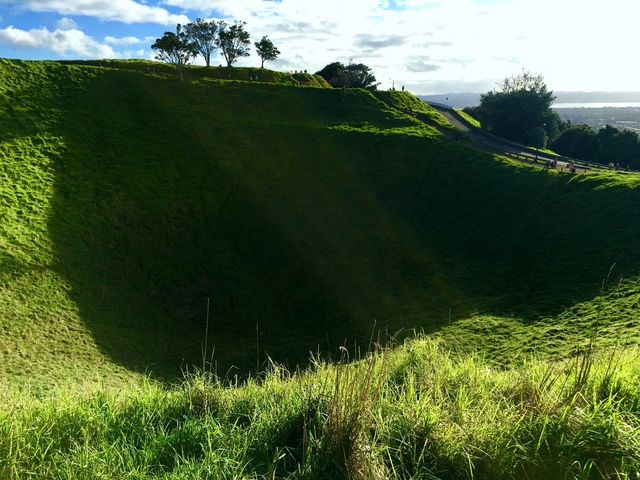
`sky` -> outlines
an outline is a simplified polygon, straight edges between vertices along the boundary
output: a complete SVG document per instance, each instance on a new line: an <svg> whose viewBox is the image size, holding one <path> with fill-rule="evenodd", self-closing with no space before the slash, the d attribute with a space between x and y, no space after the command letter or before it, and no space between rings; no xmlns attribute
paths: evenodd
<svg viewBox="0 0 640 480"><path fill-rule="evenodd" d="M640 91L640 64L636 56L640 3L636 0L240 0L0 0L0 57L36 59L155 58L150 44L165 31L198 18L245 21L254 42L267 35L281 51L281 58L265 66L282 71L305 70L315 72L332 61L363 63L372 68L382 88L403 86L415 94L489 91L501 79L526 69L543 75L550 89L557 91ZM254 53L237 64L241 66L260 66L260 60Z"/></svg>

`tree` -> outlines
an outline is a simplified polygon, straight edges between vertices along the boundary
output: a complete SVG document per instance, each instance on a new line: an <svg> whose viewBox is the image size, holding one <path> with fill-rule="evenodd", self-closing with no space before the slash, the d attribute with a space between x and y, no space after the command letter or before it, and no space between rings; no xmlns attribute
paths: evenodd
<svg viewBox="0 0 640 480"><path fill-rule="evenodd" d="M640 144L638 135L634 132L629 130L620 130L609 125L599 130L597 135L599 143L598 162L605 164L618 164L624 166L631 166L635 168L640 157Z"/></svg>
<svg viewBox="0 0 640 480"><path fill-rule="evenodd" d="M345 88L350 86L349 76L344 65L339 62L334 62L327 65L322 69L315 73L324 78L332 87L337 88Z"/></svg>
<svg viewBox="0 0 640 480"><path fill-rule="evenodd" d="M335 88L363 88L372 90L376 89L378 84L372 70L367 66L363 64L355 64L351 63L346 66L339 62L334 62L327 65L321 70L316 73L325 79L329 84Z"/></svg>
<svg viewBox="0 0 640 480"><path fill-rule="evenodd" d="M348 74L350 79L352 88L361 88L375 90L378 84L371 68L361 63L357 64L350 63L346 68Z"/></svg>
<svg viewBox="0 0 640 480"><path fill-rule="evenodd" d="M189 62L197 53L196 47L189 39L181 25L179 23L176 27L176 33L170 32L165 32L163 36L155 41L151 48L157 51L156 59L169 63L175 66L181 81L184 80L184 71L185 67Z"/></svg>
<svg viewBox="0 0 640 480"><path fill-rule="evenodd" d="M559 153L584 160L605 164L616 164L626 167L638 168L640 164L640 139L635 132L628 130L620 130L610 125L601 128L597 133L586 125L574 125L565 130L553 144L553 148Z"/></svg>
<svg viewBox="0 0 640 480"><path fill-rule="evenodd" d="M530 135L528 143L532 146L538 150L543 149L547 146L548 139L547 134L544 128L540 126L533 129ZM536 156L537 159L537 153Z"/></svg>
<svg viewBox="0 0 640 480"><path fill-rule="evenodd" d="M560 135L552 144L552 149L558 153L567 156L587 161L597 161L599 146L599 142L597 134L587 125L573 125L563 131Z"/></svg>
<svg viewBox="0 0 640 480"><path fill-rule="evenodd" d="M523 69L522 73L508 77L499 82L498 81L498 86L503 93L508 94L512 94L523 90L536 92L542 94L548 94L552 95L552 92L548 92L547 87L542 76L543 75L533 73Z"/></svg>
<svg viewBox="0 0 640 480"><path fill-rule="evenodd" d="M194 44L197 51L204 59L208 68L209 68L212 54L217 50L216 41L218 26L215 21L208 21L198 18L195 22L185 25L185 32L190 41Z"/></svg>
<svg viewBox="0 0 640 480"><path fill-rule="evenodd" d="M264 61L272 61L278 58L281 52L276 48L272 42L267 36L263 36L260 41L255 43L256 50L262 61L261 68L264 68Z"/></svg>
<svg viewBox="0 0 640 480"><path fill-rule="evenodd" d="M549 91L541 75L533 74L524 70L521 74L507 78L498 84L498 91L490 91L482 95L480 104L476 111L477 116L484 128L495 134L511 140L527 143L536 127L541 127L545 129L547 136L553 140L557 136L561 122L556 113L551 110L551 105L555 99L553 92Z"/></svg>
<svg viewBox="0 0 640 480"><path fill-rule="evenodd" d="M250 35L245 29L246 22L237 22L230 26L227 25L226 22L221 21L218 25L218 32L217 45L220 49L228 67L230 67L241 57L249 56Z"/></svg>

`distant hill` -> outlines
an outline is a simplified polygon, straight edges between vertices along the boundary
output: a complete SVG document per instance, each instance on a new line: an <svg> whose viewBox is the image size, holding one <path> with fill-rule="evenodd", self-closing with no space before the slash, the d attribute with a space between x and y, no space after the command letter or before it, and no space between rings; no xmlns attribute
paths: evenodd
<svg viewBox="0 0 640 480"><path fill-rule="evenodd" d="M619 129L628 129L636 132L640 132L640 107L617 107L609 106L601 108L595 107L601 104L593 104L594 106L587 108L582 107L576 108L555 108L555 110L562 119L572 122L574 124L587 124L595 130L599 130L607 125L613 126Z"/></svg>
<svg viewBox="0 0 640 480"><path fill-rule="evenodd" d="M554 92L557 98L555 103L617 103L640 102L640 92ZM448 104L455 108L462 108L470 106L477 106L480 101L480 93L472 93L453 93L429 95L423 95L418 97L426 101L431 101Z"/></svg>
<svg viewBox="0 0 640 480"><path fill-rule="evenodd" d="M425 101L430 101L449 105L454 108L461 108L478 105L480 101L480 93L448 93L446 94L420 95L419 98Z"/></svg>
<svg viewBox="0 0 640 480"><path fill-rule="evenodd" d="M555 92L556 97L557 95L556 103L617 103L640 102L640 92Z"/></svg>

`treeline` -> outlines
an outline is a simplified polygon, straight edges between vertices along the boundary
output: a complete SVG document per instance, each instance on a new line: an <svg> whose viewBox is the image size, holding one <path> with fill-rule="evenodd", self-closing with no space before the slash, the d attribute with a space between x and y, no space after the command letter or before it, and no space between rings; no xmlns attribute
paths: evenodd
<svg viewBox="0 0 640 480"><path fill-rule="evenodd" d="M237 21L231 25L221 21L197 19L196 21L185 25L177 24L175 32L165 32L163 36L156 39L151 48L156 51L156 59L173 65L176 69L181 80L183 80L185 68L193 58L199 55L203 58L207 67L211 65L212 57L218 54L224 58L227 67L232 67L239 59L250 55L250 35L246 29L246 22ZM362 63L350 63L346 65L339 62L334 62L315 73L325 79L332 86L338 88L362 88L375 90L379 84L370 68ZM255 42L256 52L261 60L261 69L266 61L272 61L277 59L281 52L266 35L259 42Z"/></svg>
<svg viewBox="0 0 640 480"><path fill-rule="evenodd" d="M334 62L327 65L315 74L324 78L333 88L362 88L370 90L376 90L379 83L376 79L371 68L361 63L350 63L346 66L340 62Z"/></svg>
<svg viewBox="0 0 640 480"><path fill-rule="evenodd" d="M621 130L609 125L602 128L597 132L587 125L577 125L565 124L566 128L561 133L551 144L552 149L558 153L567 156L587 161L613 166L619 169L640 169L640 138L635 132L628 130Z"/></svg>
<svg viewBox="0 0 640 480"><path fill-rule="evenodd" d="M498 89L490 91L481 95L480 103L478 107L467 108L463 109L481 122L482 128L498 136L527 145L543 148L558 137L563 127L561 118L550 108L554 100L553 92L549 90L541 75L524 71L520 74L507 78L498 84Z"/></svg>
<svg viewBox="0 0 640 480"><path fill-rule="evenodd" d="M564 122L551 108L555 97L546 85L542 76L525 71L519 74L505 79L498 84L498 88L481 95L480 105L463 110L479 120L483 129L501 137L538 148L550 146L558 153L570 157L625 169L640 169L640 139L636 133L628 130L620 130L609 125L596 132L586 125L573 125L569 122Z"/></svg>
<svg viewBox="0 0 640 480"><path fill-rule="evenodd" d="M232 67L239 58L250 56L250 35L245 28L246 22L237 21L232 24L222 21L197 19L196 21L185 25L177 24L175 32L167 32L155 41L151 48L156 51L156 59L169 63L175 67L181 80L184 79L184 70L191 60L199 55L203 58L207 67L211 64L212 57L217 54L221 55L225 60L227 67ZM280 51L266 35L259 42L255 42L256 51L261 59L261 66L263 69L265 61L273 61L279 57Z"/></svg>

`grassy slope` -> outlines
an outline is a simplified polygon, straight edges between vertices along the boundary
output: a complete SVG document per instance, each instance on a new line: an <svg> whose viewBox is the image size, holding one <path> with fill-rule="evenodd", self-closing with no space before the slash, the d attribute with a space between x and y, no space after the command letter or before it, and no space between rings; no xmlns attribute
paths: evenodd
<svg viewBox="0 0 640 480"><path fill-rule="evenodd" d="M228 80L235 80L259 82L326 88L331 88L326 80L318 75L300 72L280 72L261 68L212 66L208 67L191 65L186 67L185 76L190 79L200 79L204 78ZM132 60L121 60L104 59L102 60L76 60L60 61L60 63L67 65L92 66L125 70L164 75L176 77L176 69L170 65L154 61L136 59Z"/></svg>
<svg viewBox="0 0 640 480"><path fill-rule="evenodd" d="M481 123L475 118L463 110L462 109L458 109L457 111L459 115L466 119L469 123L478 128L481 128Z"/></svg>
<svg viewBox="0 0 640 480"><path fill-rule="evenodd" d="M461 116L467 121L474 126L481 129L481 123L477 119L470 115L462 109L457 109L457 113ZM549 155L559 155L555 152L549 149L543 148L545 149L539 149L539 151L545 153ZM534 147L528 147L531 148L536 148Z"/></svg>
<svg viewBox="0 0 640 480"><path fill-rule="evenodd" d="M404 113L408 113L416 118L445 132L449 132L453 133L457 131L440 112L432 108L425 102L419 99L408 92L393 90L387 91L379 91L375 92L375 96L386 104Z"/></svg>
<svg viewBox="0 0 640 480"><path fill-rule="evenodd" d="M184 83L131 70L90 68L86 66L2 61L0 65L1 86L0 243L1 374L4 381L44 384L95 377L118 379L149 370L168 379L177 375L181 366L199 362L207 296L211 298L212 316L209 345L215 345L222 372L231 364L250 369L268 353L297 363L317 344L332 349L346 338L366 339L375 319L379 328L437 328L451 320L464 320L441 334L454 345L474 344L501 362L529 323L552 335L565 328L570 341L591 321L579 308L599 311L599 283L615 261L615 276L629 276L630 282L606 302L610 340L636 323L640 253L635 247L640 225L629 220L637 217L640 197L638 176L606 174L572 177L543 172L456 146L401 109L412 97L382 98L392 109L367 92L293 87L266 83L227 82L206 78ZM540 346L546 353L569 348L558 339ZM505 328L485 330L496 322Z"/></svg>

